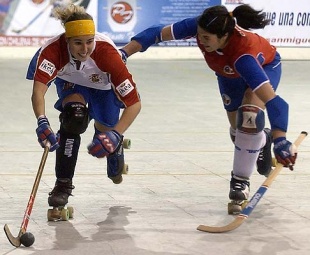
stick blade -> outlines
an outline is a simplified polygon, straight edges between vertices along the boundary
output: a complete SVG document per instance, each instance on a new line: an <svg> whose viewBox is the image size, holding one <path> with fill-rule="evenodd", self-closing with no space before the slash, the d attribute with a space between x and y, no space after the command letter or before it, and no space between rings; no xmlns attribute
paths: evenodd
<svg viewBox="0 0 310 255"><path fill-rule="evenodd" d="M11 232L7 224L5 224L4 227L4 231L8 239L12 245L16 247L20 247L21 244L19 236L18 237L14 237L11 233Z"/></svg>
<svg viewBox="0 0 310 255"><path fill-rule="evenodd" d="M231 231L237 228L243 223L246 218L246 217L240 215L236 218L232 222L227 225L223 226L213 226L199 225L197 228L197 230L204 232L215 233L223 233Z"/></svg>
<svg viewBox="0 0 310 255"><path fill-rule="evenodd" d="M12 32L18 34L22 32L24 30L20 29L13 29Z"/></svg>

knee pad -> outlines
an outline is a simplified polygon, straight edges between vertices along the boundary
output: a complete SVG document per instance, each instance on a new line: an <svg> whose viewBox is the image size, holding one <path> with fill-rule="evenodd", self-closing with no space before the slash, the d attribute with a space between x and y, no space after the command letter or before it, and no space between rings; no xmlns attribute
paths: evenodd
<svg viewBox="0 0 310 255"><path fill-rule="evenodd" d="M85 132L88 126L89 120L89 116L87 106L82 103L76 102L72 102L65 105L62 112L59 117L61 125L61 128L68 133L73 134L81 134Z"/></svg>
<svg viewBox="0 0 310 255"><path fill-rule="evenodd" d="M260 108L254 105L244 105L240 107L239 106L237 113L237 128L241 131L245 133L255 134L260 132L264 130L265 122L264 111Z"/></svg>

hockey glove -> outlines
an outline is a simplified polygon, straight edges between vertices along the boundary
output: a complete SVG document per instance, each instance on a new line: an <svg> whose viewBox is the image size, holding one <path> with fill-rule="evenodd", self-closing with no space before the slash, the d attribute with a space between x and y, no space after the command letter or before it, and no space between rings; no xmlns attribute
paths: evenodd
<svg viewBox="0 0 310 255"><path fill-rule="evenodd" d="M285 137L279 137L274 140L274 153L277 161L287 168L288 166L290 170L293 170L293 167L295 163L297 156L297 150L296 146L287 140L286 139Z"/></svg>
<svg viewBox="0 0 310 255"><path fill-rule="evenodd" d="M48 141L49 144L50 142L50 147L49 151L51 152L59 148L59 136L55 134L51 128L48 120L46 116L40 116L37 121L38 127L36 130L37 135L38 137L38 141L42 147L44 149Z"/></svg>
<svg viewBox="0 0 310 255"><path fill-rule="evenodd" d="M109 131L95 135L91 144L87 146L89 154L93 156L98 158L102 158L116 151L122 143L123 139L123 136L118 133L117 131L113 130Z"/></svg>

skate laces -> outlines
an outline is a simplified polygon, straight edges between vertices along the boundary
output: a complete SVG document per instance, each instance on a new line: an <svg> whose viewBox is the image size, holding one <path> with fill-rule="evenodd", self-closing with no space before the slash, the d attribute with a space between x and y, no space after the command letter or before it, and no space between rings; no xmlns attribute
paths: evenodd
<svg viewBox="0 0 310 255"><path fill-rule="evenodd" d="M247 184L250 184L246 181L242 181L236 180L233 182L232 188L235 190L245 190L249 185Z"/></svg>
<svg viewBox="0 0 310 255"><path fill-rule="evenodd" d="M52 191L49 194L49 195L57 193L64 193L69 195L72 196L72 191L75 187L72 183L68 181L69 182L65 181L56 181L56 184Z"/></svg>
<svg viewBox="0 0 310 255"><path fill-rule="evenodd" d="M264 149L263 147L260 151L260 152L258 156L258 160L260 161L264 161Z"/></svg>
<svg viewBox="0 0 310 255"><path fill-rule="evenodd" d="M232 174L231 184L231 188L234 190L238 190L242 191L247 189L247 188L249 189L250 184L248 180Z"/></svg>

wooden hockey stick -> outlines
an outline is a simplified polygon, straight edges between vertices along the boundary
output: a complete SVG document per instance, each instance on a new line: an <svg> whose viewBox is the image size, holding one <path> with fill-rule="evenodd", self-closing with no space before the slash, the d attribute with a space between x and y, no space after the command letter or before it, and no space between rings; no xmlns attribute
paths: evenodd
<svg viewBox="0 0 310 255"><path fill-rule="evenodd" d="M45 164L49 151L50 146L48 143L44 149L44 150L36 177L28 203L25 211L23 219L18 236L16 237L13 236L7 224L4 225L4 231L8 239L13 246L18 247L22 244L21 243L20 239L22 235L26 233L27 228L30 216L33 206L36 195L39 185L43 171Z"/></svg>
<svg viewBox="0 0 310 255"><path fill-rule="evenodd" d="M275 168L266 179L260 187L252 197L248 204L246 206L240 213L232 222L227 225L223 226L214 226L198 225L197 230L205 232L214 233L222 233L230 231L235 229L239 227L249 216L265 193L282 169L283 165L277 162L277 166ZM294 143L297 148L301 143L308 133L304 131L303 130Z"/></svg>

